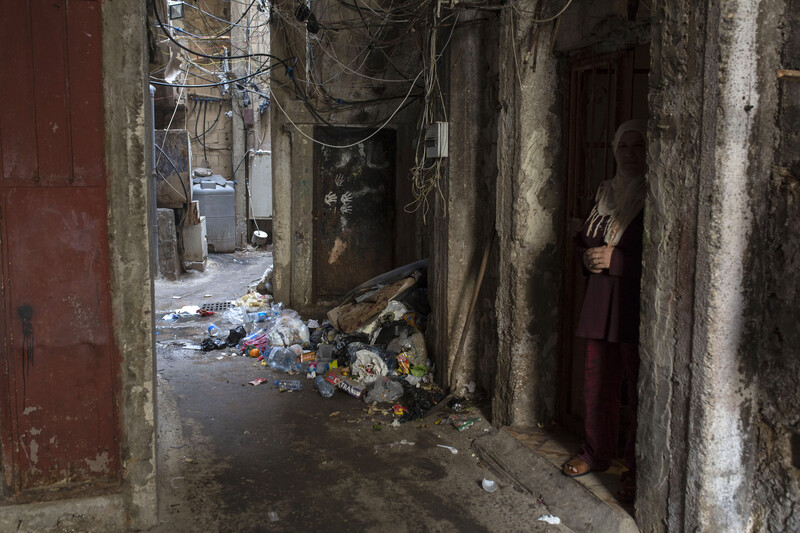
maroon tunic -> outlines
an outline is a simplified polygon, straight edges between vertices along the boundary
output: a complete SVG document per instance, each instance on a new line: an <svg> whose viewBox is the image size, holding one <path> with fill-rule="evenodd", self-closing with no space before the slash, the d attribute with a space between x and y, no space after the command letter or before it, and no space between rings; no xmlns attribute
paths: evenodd
<svg viewBox="0 0 800 533"><path fill-rule="evenodd" d="M639 334L640 285L642 250L643 216L641 212L628 226L621 237L611 256L610 267L597 274L591 273L584 266L583 271L588 277L585 295L576 332L577 337L613 342L638 343ZM583 265L583 254L587 248L603 246L603 233L609 217L605 217L601 222L595 237L587 235L587 221L575 240L579 260Z"/></svg>

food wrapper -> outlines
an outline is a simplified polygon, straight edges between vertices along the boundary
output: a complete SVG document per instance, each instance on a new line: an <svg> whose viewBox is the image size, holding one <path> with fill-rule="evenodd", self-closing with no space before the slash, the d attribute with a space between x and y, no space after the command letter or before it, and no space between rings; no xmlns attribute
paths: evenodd
<svg viewBox="0 0 800 533"><path fill-rule="evenodd" d="M366 387L359 382L343 376L333 371L327 374L325 378L328 382L340 389L357 398L360 398L364 393Z"/></svg>
<svg viewBox="0 0 800 533"><path fill-rule="evenodd" d="M398 368L401 374L409 374L410 366L408 359L404 353L400 353L396 358L398 363Z"/></svg>

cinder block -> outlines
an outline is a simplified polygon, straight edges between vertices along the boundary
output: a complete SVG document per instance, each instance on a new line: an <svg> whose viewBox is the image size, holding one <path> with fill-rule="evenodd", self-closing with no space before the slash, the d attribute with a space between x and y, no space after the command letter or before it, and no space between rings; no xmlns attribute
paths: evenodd
<svg viewBox="0 0 800 533"><path fill-rule="evenodd" d="M178 253L176 228L174 210L167 208L158 208L157 213L158 237L158 260L159 274L165 278L173 280L177 279L181 271Z"/></svg>
<svg viewBox="0 0 800 533"><path fill-rule="evenodd" d="M191 224L185 223L183 227L182 233L184 256L184 260L189 263L204 262L208 254L207 229L205 216L199 216L199 224Z"/></svg>

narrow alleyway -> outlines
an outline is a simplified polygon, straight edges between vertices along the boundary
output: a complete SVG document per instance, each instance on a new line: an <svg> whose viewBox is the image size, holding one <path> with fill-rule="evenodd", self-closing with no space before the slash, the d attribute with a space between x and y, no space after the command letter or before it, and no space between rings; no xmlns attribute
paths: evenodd
<svg viewBox="0 0 800 533"><path fill-rule="evenodd" d="M204 300L218 302L241 296L251 282L258 280L272 260L271 253L258 251L211 255L206 273L193 273L176 282L156 281L158 380L158 440L160 523L154 531L505 531L571 531L562 525L550 525L537 519L550 513L545 495L542 500L508 483L481 464L471 445L473 439L494 431L484 419L464 432L435 422L442 414L392 428L392 412L368 414L368 405L339 391L331 399L322 398L312 387L312 381L300 375L304 388L298 392L279 392L270 382L286 376L244 357L230 357L231 350L204 352L183 345L198 345L208 324L215 321L225 331L229 326L215 317L166 322L161 318L166 312L184 305L201 305ZM499 489L491 494L480 487L483 477L498 481ZM247 384L255 378L266 378L268 382L256 387ZM437 445L448 445L458 450L457 455Z"/></svg>

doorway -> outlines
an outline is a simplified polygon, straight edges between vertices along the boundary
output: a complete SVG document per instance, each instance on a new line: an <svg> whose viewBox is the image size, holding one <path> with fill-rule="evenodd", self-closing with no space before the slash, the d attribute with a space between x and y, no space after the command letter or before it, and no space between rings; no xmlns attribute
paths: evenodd
<svg viewBox="0 0 800 533"><path fill-rule="evenodd" d="M354 286L392 269L394 265L394 243L396 152L396 131L387 129L376 132L359 128L315 127L315 137L325 144L315 144L315 161L319 161L315 168L313 226L314 230L313 257L314 302L334 302L345 294ZM346 148L334 148L335 145L347 145L358 143Z"/></svg>
<svg viewBox="0 0 800 533"><path fill-rule="evenodd" d="M582 438L584 413L583 373L585 354L585 342L574 334L584 294L584 278L580 261L574 252L573 240L592 207L598 184L614 175L614 161L611 144L615 130L622 123L633 118L647 119L648 113L647 103L649 63L649 45L646 44L605 54L579 56L570 60L565 85L566 98L563 127L565 154L565 214L562 237L563 256L561 345L559 363L559 385L557 413L559 423L570 432ZM619 433L624 436L624 428L631 415L623 405Z"/></svg>

